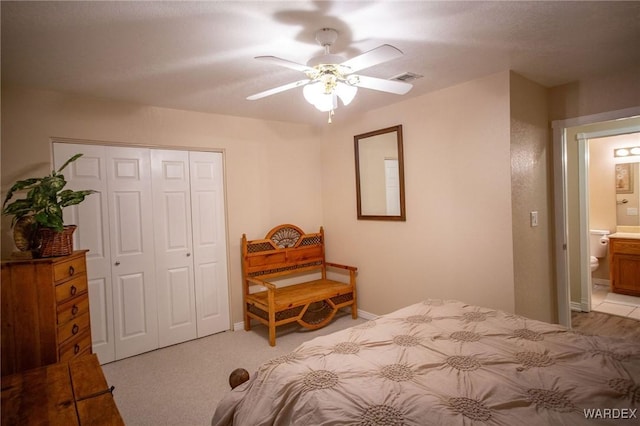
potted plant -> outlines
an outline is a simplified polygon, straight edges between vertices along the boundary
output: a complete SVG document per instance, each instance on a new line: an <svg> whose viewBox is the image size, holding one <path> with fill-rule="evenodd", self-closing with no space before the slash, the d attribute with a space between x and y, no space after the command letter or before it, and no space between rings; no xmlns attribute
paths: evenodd
<svg viewBox="0 0 640 426"><path fill-rule="evenodd" d="M68 189L64 189L67 183L62 172L69 164L77 160L83 154L76 154L66 161L58 170L54 170L47 176L17 181L9 190L3 204L2 214L13 216L12 224L16 246L21 251L35 251L40 257L47 257L67 255L73 251L72 241L71 237L77 226L73 225L64 226L63 217L63 208L81 203L87 195L97 192L92 190L75 191ZM26 197L10 201L16 192L26 192Z"/></svg>

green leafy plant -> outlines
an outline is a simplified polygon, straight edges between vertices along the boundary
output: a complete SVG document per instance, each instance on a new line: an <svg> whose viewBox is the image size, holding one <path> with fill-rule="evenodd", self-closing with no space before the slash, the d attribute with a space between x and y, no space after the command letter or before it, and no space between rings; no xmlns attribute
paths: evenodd
<svg viewBox="0 0 640 426"><path fill-rule="evenodd" d="M76 154L69 159L57 170L52 171L50 175L38 178L31 178L18 181L10 188L4 201L2 213L6 215L13 215L12 226L23 217L31 216L39 227L51 228L60 232L64 230L63 213L63 208L81 203L87 195L97 192L92 190L75 191L68 189L63 189L67 183L61 171L71 163L77 160L83 154ZM9 203L15 193L26 191L26 196Z"/></svg>

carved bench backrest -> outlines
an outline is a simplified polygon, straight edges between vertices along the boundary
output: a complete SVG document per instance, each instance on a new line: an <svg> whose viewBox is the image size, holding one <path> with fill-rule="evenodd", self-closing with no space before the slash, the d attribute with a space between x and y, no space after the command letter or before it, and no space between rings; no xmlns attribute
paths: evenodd
<svg viewBox="0 0 640 426"><path fill-rule="evenodd" d="M325 259L324 254L324 235L322 227L318 233L306 234L295 225L285 224L273 228L264 239L248 241L243 234L242 243L243 280L247 286L246 277L259 277L263 279L272 278L297 272L307 272L320 269L324 266Z"/></svg>

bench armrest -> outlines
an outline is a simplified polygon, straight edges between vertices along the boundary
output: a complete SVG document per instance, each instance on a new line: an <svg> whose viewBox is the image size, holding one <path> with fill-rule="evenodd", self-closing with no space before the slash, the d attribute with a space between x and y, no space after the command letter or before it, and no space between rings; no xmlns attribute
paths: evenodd
<svg viewBox="0 0 640 426"><path fill-rule="evenodd" d="M350 271L357 271L357 267L349 266L331 262L325 262L325 265L331 267L332 267L349 270Z"/></svg>
<svg viewBox="0 0 640 426"><path fill-rule="evenodd" d="M262 280L254 278L247 278L247 282L248 281L254 284L263 286L270 290L275 290L278 288L275 284Z"/></svg>

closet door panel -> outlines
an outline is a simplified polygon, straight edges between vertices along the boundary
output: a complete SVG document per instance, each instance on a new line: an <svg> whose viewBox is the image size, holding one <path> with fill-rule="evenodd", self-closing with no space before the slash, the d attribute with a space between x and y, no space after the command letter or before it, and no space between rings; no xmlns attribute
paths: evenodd
<svg viewBox="0 0 640 426"><path fill-rule="evenodd" d="M193 330L194 332L191 338L195 338L195 324L193 316L194 312L192 308L194 301L191 295L193 292L193 282L191 268L175 268L167 270L167 278L169 294L170 298L169 311L165 313L168 320L169 327L173 329L191 324L194 325Z"/></svg>
<svg viewBox="0 0 640 426"><path fill-rule="evenodd" d="M227 254L225 224L223 173L222 154L218 153L190 152L191 193L193 216L193 235L196 301L197 327L199 337L227 330L230 326L229 313L227 261Z"/></svg>
<svg viewBox="0 0 640 426"><path fill-rule="evenodd" d="M115 344L116 360L158 348L157 305L154 260L153 209L151 193L151 175L149 153L149 149L109 147L107 151L107 170L109 193L109 220L112 237L111 251L114 298L114 310Z"/></svg>
<svg viewBox="0 0 640 426"><path fill-rule="evenodd" d="M96 352L96 348L104 348L109 351L110 356L98 354L99 359L101 363L112 362L115 358L115 348L113 342L113 333L112 326L113 322L111 314L112 310L111 291L111 282L103 277L88 280L88 287L90 303L90 312L91 330L94 352Z"/></svg>
<svg viewBox="0 0 640 426"><path fill-rule="evenodd" d="M199 274L199 280L204 284L201 291L202 296L200 305L201 313L201 317L203 321L210 320L214 320L222 314L224 314L224 309L221 313L221 307L225 305L226 300L222 299L227 295L220 291L220 289L214 283L222 281L219 272L218 263L214 262L209 264L201 264L198 270Z"/></svg>
<svg viewBox="0 0 640 426"><path fill-rule="evenodd" d="M159 339L160 347L171 345L193 339L197 337L194 281L193 270L190 180L189 171L189 152L170 150L154 150L151 153L153 189L156 268L158 291L158 307Z"/></svg>
<svg viewBox="0 0 640 426"><path fill-rule="evenodd" d="M118 279L118 293L121 299L119 301L121 305L119 323L121 328L119 335L122 340L128 340L149 334L148 326L149 322L146 317L145 282L143 273L134 273L132 274L119 274Z"/></svg>
<svg viewBox="0 0 640 426"><path fill-rule="evenodd" d="M130 192L116 192L113 194L115 227L116 231L115 236L115 255L120 257L129 256L134 256L143 254L145 249L143 239L144 227L142 214L144 209L142 205L144 193L138 192Z"/></svg>
<svg viewBox="0 0 640 426"><path fill-rule="evenodd" d="M65 208L64 215L66 224L74 224L78 226L74 234L74 247L90 250L86 255L90 305L90 317L93 352L96 353L101 363L115 361L115 356L112 290L110 240L108 213L108 182L106 168L106 147L96 145L76 144L53 142L54 166L57 170L67 159L80 152L84 155L66 167L63 172L68 183L67 188L74 190L92 189L98 192L87 197L83 203Z"/></svg>

